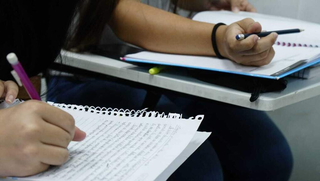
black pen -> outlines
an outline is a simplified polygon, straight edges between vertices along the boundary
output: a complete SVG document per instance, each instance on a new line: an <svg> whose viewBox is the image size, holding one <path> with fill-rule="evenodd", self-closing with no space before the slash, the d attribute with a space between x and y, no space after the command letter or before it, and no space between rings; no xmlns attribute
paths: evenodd
<svg viewBox="0 0 320 181"><path fill-rule="evenodd" d="M299 33L305 30L301 29L289 29L287 30L281 30L269 31L257 33L245 34L240 34L236 35L236 39L238 40L242 40L245 39L251 35L256 35L260 37L264 37L269 35L270 34L274 32L278 34L279 35L284 34Z"/></svg>

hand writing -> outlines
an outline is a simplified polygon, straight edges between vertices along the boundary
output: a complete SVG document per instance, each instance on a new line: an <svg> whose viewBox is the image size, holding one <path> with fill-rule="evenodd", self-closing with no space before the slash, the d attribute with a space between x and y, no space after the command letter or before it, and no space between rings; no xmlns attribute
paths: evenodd
<svg viewBox="0 0 320 181"><path fill-rule="evenodd" d="M67 113L44 102L31 100L9 108L0 110L0 131L1 135L0 140L0 176L26 176L36 174L47 169L51 165L62 165L68 158L68 152L67 147L71 140L80 141L86 137L85 133L75 127L75 122L72 116Z"/></svg>
<svg viewBox="0 0 320 181"><path fill-rule="evenodd" d="M260 39L257 35L252 35L245 39L240 41L236 40L235 37L238 34L261 32L261 25L257 22L248 18L243 20L236 22L228 26L223 26L219 27L217 31L218 35L217 42L218 48L222 56L226 57L240 64L251 66L262 66L270 63L273 58L275 54L273 47L278 35L274 33Z"/></svg>

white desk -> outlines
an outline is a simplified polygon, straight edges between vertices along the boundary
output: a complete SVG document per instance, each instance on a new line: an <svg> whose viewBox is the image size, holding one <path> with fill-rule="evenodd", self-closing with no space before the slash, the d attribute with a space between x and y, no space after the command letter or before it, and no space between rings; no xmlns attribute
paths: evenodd
<svg viewBox="0 0 320 181"><path fill-rule="evenodd" d="M131 81L145 84L170 90L185 93L191 95L209 99L257 110L268 111L274 110L320 95L320 77L307 80L294 79L290 79L287 88L283 91L279 92L265 93L261 94L258 100L253 103L249 101L250 94L200 81L194 78L189 76L183 71L168 70L157 75L150 75L147 68L141 67L117 60L95 55L91 55L77 54L69 52L62 52L63 63L70 66L95 72Z"/></svg>

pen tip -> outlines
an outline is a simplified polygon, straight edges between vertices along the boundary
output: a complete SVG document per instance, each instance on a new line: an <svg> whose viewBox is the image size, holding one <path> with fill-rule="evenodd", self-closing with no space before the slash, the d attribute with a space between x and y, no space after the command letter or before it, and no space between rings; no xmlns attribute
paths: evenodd
<svg viewBox="0 0 320 181"><path fill-rule="evenodd" d="M300 29L300 32L305 31L304 29Z"/></svg>

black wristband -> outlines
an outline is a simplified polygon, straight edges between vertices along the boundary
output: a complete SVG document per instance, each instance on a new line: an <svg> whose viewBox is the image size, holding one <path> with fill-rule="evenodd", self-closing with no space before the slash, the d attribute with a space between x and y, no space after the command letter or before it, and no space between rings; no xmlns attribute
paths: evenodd
<svg viewBox="0 0 320 181"><path fill-rule="evenodd" d="M216 32L219 27L219 26L224 25L226 24L223 23L218 23L217 25L216 23L213 29L211 37L213 49L215 53L217 58L224 59L226 58L224 57L220 54L217 46L216 37Z"/></svg>

